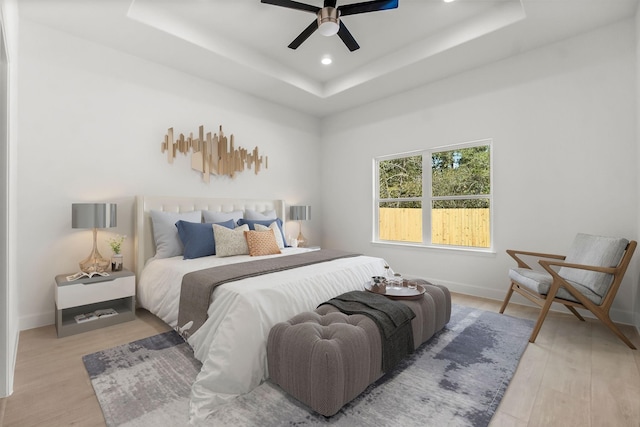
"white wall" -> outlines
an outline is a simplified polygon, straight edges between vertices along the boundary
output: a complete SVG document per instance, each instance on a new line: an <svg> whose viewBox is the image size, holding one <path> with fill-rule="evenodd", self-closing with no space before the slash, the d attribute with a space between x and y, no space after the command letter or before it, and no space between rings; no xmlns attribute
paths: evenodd
<svg viewBox="0 0 640 427"><path fill-rule="evenodd" d="M18 263L21 329L53 323L53 276L77 270L77 262L90 251L90 232L70 229L70 206L72 202L106 200L119 203L119 227L111 232L133 235L133 199L135 194L262 197L284 198L290 204L306 203L313 206L313 220L305 226L305 234L315 243L382 256L398 271L424 276L460 292L502 299L507 286L506 271L513 264L504 252L508 247L565 252L577 231L638 238L638 155L636 135L635 54L634 22L627 21L472 71L323 120L323 135L316 119L24 20L20 27L19 182ZM411 249L371 244L372 157L381 155L479 139L494 138L495 255L482 255L430 249ZM269 157L269 169L256 176L250 172L204 184L183 157L170 166L158 148L168 126L179 132L195 131L201 123L214 131L221 123L227 134L234 133L238 144L250 148L256 145ZM621 289L612 314L615 320L632 323L639 262L635 261ZM125 266L132 268L132 239L125 244ZM101 252L109 254L105 242L108 232L99 234Z"/></svg>
<svg viewBox="0 0 640 427"><path fill-rule="evenodd" d="M384 257L396 271L423 276L459 292L502 300L508 286L507 269L515 264L504 252L509 248L565 253L577 231L638 239L638 143L636 137L636 87L634 22L627 21L443 80L349 112L326 118L322 123L323 246L343 248ZM372 159L376 156L475 140L493 138L494 171L494 255L388 246L371 243L372 202ZM617 321L633 322L633 297L638 274L638 254L618 294L612 314Z"/></svg>
<svg viewBox="0 0 640 427"><path fill-rule="evenodd" d="M635 17L635 32L636 66L636 137L637 145L640 147L640 8L638 8ZM633 300L635 304L635 318L634 324L640 333L640 274L637 274L634 281L635 296ZM638 209L640 212L640 173L638 179L638 187L636 191L638 204L639 205ZM638 150L637 164L640 165L640 148ZM640 227L640 214L636 217Z"/></svg>
<svg viewBox="0 0 640 427"><path fill-rule="evenodd" d="M54 323L53 286L55 275L77 271L77 262L87 256L91 248L91 231L71 229L71 203L87 201L113 201L118 203L118 225L116 229L99 232L99 249L104 256L110 254L106 241L111 232L133 236L134 197L139 194L200 196L209 197L280 198L291 204L319 205L319 166L316 160L319 152L319 123L316 119L143 60L85 41L28 21L20 21L20 102L19 109L20 145L19 160L20 202L18 266L20 277L20 311L22 329ZM256 145L269 159L269 168L255 175L252 170L238 174L235 179L214 176L210 184L203 183L200 175L189 167L189 158L181 156L170 166L159 148L168 127L174 127L175 133L197 132L199 124L215 132L220 124L227 135L234 133L236 144L251 149ZM133 268L132 238L124 246L125 267ZM312 242L318 239L313 220L304 227Z"/></svg>
<svg viewBox="0 0 640 427"><path fill-rule="evenodd" d="M4 218L2 226L8 228L0 232L5 234L4 238L6 257L2 265L6 268L0 282L0 398L10 395L13 390L13 380L19 333L18 311L17 307L18 297L17 246L17 162L17 117L15 113L17 109L18 41L18 12L15 0L0 0L0 30L4 31L4 39L8 64L8 73L0 80L7 92L9 109L2 114L7 114L8 134L7 146L3 147L2 160L6 164L2 166L3 174L0 183L3 187L2 194L6 202L1 209L6 209L0 216Z"/></svg>

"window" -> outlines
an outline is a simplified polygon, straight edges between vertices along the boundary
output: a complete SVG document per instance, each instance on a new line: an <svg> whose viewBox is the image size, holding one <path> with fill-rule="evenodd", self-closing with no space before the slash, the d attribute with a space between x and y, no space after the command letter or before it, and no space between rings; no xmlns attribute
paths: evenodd
<svg viewBox="0 0 640 427"><path fill-rule="evenodd" d="M491 210L492 202L491 179L491 140L475 142L382 157L375 159L375 240L381 242L392 242L428 245L481 248L491 248ZM422 173L431 169L431 173Z"/></svg>

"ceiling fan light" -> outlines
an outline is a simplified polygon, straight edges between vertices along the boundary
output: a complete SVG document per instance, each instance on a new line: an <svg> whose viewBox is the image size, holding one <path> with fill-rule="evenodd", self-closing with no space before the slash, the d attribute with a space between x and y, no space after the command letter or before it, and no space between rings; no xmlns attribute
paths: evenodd
<svg viewBox="0 0 640 427"><path fill-rule="evenodd" d="M324 7L319 11L317 15L318 27L318 31L324 36L331 36L336 34L339 30L339 13L337 9L332 7Z"/></svg>
<svg viewBox="0 0 640 427"><path fill-rule="evenodd" d="M331 36L337 34L338 30L339 30L339 26L337 23L333 22L325 22L319 26L319 32L324 36Z"/></svg>

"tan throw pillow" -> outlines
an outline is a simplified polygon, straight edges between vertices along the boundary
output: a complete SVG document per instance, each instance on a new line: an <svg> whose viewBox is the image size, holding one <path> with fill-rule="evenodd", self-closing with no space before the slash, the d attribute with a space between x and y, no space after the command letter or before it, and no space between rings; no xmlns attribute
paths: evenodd
<svg viewBox="0 0 640 427"><path fill-rule="evenodd" d="M243 233L249 230L248 224L233 229L229 229L223 226L216 224L212 224L216 249L216 256L221 257L248 254L249 252L246 239Z"/></svg>
<svg viewBox="0 0 640 427"><path fill-rule="evenodd" d="M245 231L244 233L248 247L250 256L255 256L279 254L282 253L278 247L273 230L270 229L266 231Z"/></svg>

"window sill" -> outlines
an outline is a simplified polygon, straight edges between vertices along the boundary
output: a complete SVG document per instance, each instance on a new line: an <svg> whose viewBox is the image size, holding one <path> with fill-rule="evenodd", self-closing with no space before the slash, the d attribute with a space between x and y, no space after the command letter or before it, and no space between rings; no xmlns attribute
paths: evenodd
<svg viewBox="0 0 640 427"><path fill-rule="evenodd" d="M477 248L454 246L450 246L428 245L416 243L406 242L378 241L371 241L371 244L378 246L389 247L410 248L448 252L453 252L472 255L487 256L495 256L496 252L491 248Z"/></svg>

